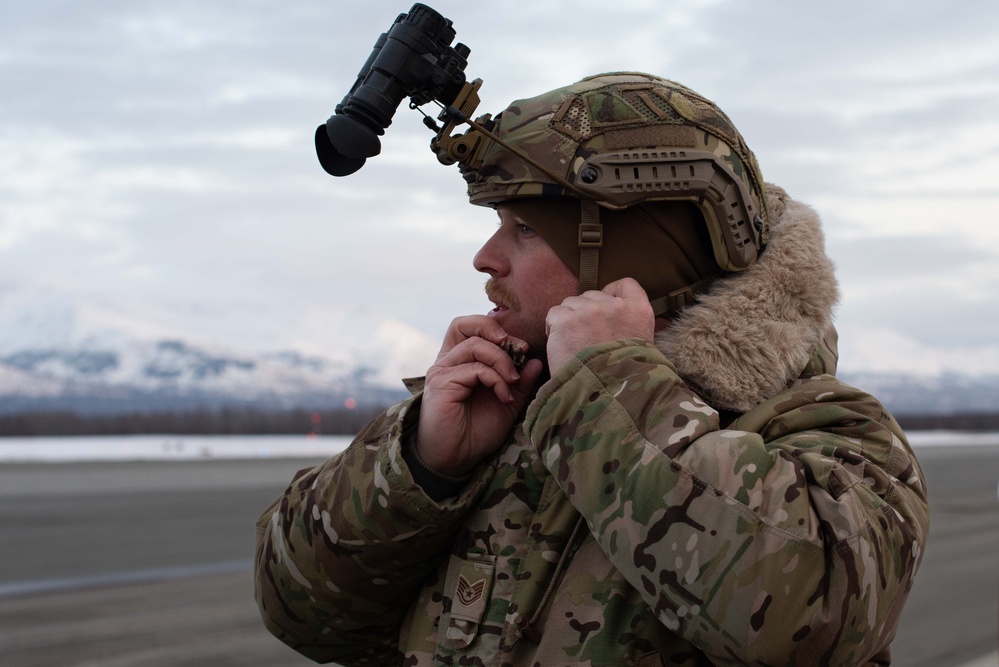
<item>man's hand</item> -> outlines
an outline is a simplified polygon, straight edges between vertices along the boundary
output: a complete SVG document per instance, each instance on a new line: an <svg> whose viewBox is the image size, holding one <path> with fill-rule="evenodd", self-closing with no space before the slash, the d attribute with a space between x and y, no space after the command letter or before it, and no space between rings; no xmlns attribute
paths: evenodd
<svg viewBox="0 0 999 667"><path fill-rule="evenodd" d="M548 336L547 353L550 371L553 375L578 352L591 345L621 339L634 338L653 339L655 328L655 318L653 310L645 291L635 279L625 278L608 284L601 291L591 290L577 296L569 297L549 311L546 320L546 331Z"/></svg>
<svg viewBox="0 0 999 667"><path fill-rule="evenodd" d="M436 361L428 371L422 400L416 446L421 460L432 469L445 475L460 476L467 473L484 458L499 449L532 393L544 366L538 359L531 360L518 372L510 356L498 345L507 339L524 351L528 343L510 336L492 319L486 316L469 316L456 319L451 323Z"/></svg>

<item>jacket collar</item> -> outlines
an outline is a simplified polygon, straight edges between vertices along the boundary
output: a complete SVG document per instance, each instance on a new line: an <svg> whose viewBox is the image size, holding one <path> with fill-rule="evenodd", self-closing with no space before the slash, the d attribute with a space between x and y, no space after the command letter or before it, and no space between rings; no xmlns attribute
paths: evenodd
<svg viewBox="0 0 999 667"><path fill-rule="evenodd" d="M788 387L805 371L835 372L835 333L832 327L832 317L839 295L833 264L824 251L824 238L818 215L809 207L791 199L779 186L767 185L767 197L770 210L770 242L758 261L746 271L726 276L656 336L656 345L674 364L679 374L710 404L719 409L744 412Z"/></svg>

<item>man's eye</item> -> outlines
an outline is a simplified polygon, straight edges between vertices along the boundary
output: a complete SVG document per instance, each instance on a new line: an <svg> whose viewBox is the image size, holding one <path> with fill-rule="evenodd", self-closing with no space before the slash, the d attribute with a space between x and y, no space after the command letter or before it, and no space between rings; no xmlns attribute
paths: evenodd
<svg viewBox="0 0 999 667"><path fill-rule="evenodd" d="M518 230L522 236L530 236L535 234L535 230L532 228L524 224L518 224Z"/></svg>

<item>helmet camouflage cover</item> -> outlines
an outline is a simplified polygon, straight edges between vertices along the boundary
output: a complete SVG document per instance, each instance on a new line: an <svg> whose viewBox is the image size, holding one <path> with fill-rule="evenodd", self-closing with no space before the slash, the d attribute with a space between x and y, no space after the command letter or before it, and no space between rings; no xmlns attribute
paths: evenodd
<svg viewBox="0 0 999 667"><path fill-rule="evenodd" d="M647 202L684 201L693 203L705 217L716 261L723 271L740 271L753 264L766 243L768 219L763 181L756 159L731 121L714 103L673 81L642 73L614 73L591 76L569 86L515 102L494 119L484 116L478 121L506 143L526 154L535 165L495 141L483 141L461 166L472 204L494 206L512 200L571 197L590 199L606 209L622 209ZM539 164L561 179L549 177Z"/></svg>

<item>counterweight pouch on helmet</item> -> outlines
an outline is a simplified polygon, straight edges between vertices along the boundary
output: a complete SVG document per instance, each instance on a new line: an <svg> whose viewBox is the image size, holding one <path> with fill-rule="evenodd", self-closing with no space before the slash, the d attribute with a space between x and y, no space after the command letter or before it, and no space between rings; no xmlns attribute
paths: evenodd
<svg viewBox="0 0 999 667"><path fill-rule="evenodd" d="M484 554L471 554L466 558L452 556L445 582L445 611L440 622L438 643L443 647L454 650L460 650L469 647L477 636L489 603L495 570L495 557Z"/></svg>

